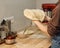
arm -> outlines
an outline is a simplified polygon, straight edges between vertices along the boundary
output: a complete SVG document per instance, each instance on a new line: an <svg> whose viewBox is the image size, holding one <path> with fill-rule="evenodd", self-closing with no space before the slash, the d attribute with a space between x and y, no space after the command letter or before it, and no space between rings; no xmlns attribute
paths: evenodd
<svg viewBox="0 0 60 48"><path fill-rule="evenodd" d="M38 27L43 33L44 31L44 35L45 34L49 37L51 36L49 35L47 30L47 26L45 26L40 22L36 20L37 21L33 21Z"/></svg>

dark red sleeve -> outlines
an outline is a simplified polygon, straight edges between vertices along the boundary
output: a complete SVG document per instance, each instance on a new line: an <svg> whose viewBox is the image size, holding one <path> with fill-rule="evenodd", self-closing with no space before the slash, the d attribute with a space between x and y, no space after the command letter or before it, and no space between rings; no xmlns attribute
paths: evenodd
<svg viewBox="0 0 60 48"><path fill-rule="evenodd" d="M55 36L58 32L57 26L58 28L60 25L60 4L58 4L56 8L53 10L52 15L52 19L48 24L48 32L51 36Z"/></svg>

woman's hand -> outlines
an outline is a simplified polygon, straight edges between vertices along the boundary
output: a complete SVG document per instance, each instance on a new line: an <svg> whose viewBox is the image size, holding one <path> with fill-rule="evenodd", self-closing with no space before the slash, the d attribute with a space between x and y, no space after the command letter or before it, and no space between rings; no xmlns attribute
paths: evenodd
<svg viewBox="0 0 60 48"><path fill-rule="evenodd" d="M52 19L48 16L47 17L46 15L44 20L48 21L48 22Z"/></svg>

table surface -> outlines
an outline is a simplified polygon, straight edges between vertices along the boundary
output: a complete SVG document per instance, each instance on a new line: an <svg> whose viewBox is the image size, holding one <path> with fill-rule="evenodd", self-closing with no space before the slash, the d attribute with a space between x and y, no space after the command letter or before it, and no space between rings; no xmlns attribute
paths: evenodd
<svg viewBox="0 0 60 48"><path fill-rule="evenodd" d="M16 40L16 44L10 45L6 45L5 43L0 45L0 48L48 48L50 45L50 40L49 39L45 39L35 38L27 38L23 39L17 38Z"/></svg>
<svg viewBox="0 0 60 48"><path fill-rule="evenodd" d="M45 37L40 35L37 31L36 34L33 34L31 35L27 38L22 39L18 37L16 39L16 44L11 45L7 45L4 43L0 45L0 48L48 48L51 44L50 39L49 38L45 38ZM34 28L34 30L35 30L35 29Z"/></svg>

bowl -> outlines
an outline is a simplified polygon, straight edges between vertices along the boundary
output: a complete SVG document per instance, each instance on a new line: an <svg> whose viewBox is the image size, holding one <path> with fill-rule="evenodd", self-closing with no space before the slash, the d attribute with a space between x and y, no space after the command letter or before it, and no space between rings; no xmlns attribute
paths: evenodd
<svg viewBox="0 0 60 48"><path fill-rule="evenodd" d="M15 39L7 39L6 38L5 43L11 45L9 44L14 44L15 43Z"/></svg>

